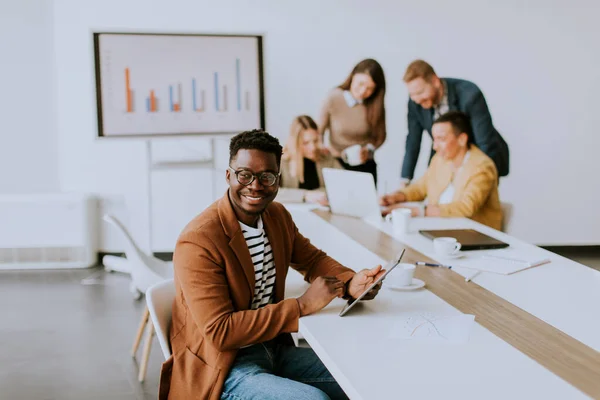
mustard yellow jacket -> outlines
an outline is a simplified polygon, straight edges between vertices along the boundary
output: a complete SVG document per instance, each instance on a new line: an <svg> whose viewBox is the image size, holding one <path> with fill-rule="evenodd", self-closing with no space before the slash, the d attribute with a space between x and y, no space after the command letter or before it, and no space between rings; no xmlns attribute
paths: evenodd
<svg viewBox="0 0 600 400"><path fill-rule="evenodd" d="M475 145L471 145L469 158L454 179L455 192L451 203L439 205L442 217L466 217L496 229L500 230L502 225L502 210L498 190L498 177L497 170L493 161ZM427 198L430 205L438 205L440 197L443 192L451 182L453 173L450 161L445 160L436 154L432 159L429 167L423 176L400 191L406 195L408 201L421 201Z"/></svg>

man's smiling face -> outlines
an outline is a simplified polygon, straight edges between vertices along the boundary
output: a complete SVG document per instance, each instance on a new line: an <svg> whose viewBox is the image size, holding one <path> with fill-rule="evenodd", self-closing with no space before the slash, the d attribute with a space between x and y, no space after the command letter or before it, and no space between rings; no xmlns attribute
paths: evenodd
<svg viewBox="0 0 600 400"><path fill-rule="evenodd" d="M242 222L247 223L244 219L253 220L259 216L275 198L278 192L279 184L279 177L272 186L267 186L258 179L261 173L268 172L279 175L279 168L275 154L253 149L240 149L231 163L230 168L226 172L226 179L230 187L230 199L238 217ZM254 174L255 176L252 182L247 186L240 184L233 170L237 172L244 171Z"/></svg>

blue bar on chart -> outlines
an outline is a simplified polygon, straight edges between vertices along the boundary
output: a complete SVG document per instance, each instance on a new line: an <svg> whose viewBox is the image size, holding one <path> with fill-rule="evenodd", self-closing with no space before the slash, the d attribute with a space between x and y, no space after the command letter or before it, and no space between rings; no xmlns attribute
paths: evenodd
<svg viewBox="0 0 600 400"><path fill-rule="evenodd" d="M215 101L215 110L218 111L219 111L219 91L218 78L218 74L216 71L214 74L214 81Z"/></svg>
<svg viewBox="0 0 600 400"><path fill-rule="evenodd" d="M192 79L192 96L193 110L196 111L197 111L196 98L196 80L194 79Z"/></svg>
<svg viewBox="0 0 600 400"><path fill-rule="evenodd" d="M174 111L173 94L173 88L171 84L169 87L169 97L170 107L170 111Z"/></svg>
<svg viewBox="0 0 600 400"><path fill-rule="evenodd" d="M241 111L241 93L240 64L240 60L238 57L236 60L236 85L237 103L237 107L238 111Z"/></svg>
<svg viewBox="0 0 600 400"><path fill-rule="evenodd" d="M151 112L151 102L150 97L148 97L146 98L147 112Z"/></svg>

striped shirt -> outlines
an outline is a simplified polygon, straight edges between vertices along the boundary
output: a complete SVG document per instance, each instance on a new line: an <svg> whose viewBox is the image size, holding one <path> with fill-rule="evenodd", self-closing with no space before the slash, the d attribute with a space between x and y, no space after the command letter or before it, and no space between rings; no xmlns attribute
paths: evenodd
<svg viewBox="0 0 600 400"><path fill-rule="evenodd" d="M254 295L251 309L257 309L273 302L273 290L275 283L275 268L272 249L267 236L263 228L262 218L259 218L256 229L239 222L254 265L255 275L255 280Z"/></svg>

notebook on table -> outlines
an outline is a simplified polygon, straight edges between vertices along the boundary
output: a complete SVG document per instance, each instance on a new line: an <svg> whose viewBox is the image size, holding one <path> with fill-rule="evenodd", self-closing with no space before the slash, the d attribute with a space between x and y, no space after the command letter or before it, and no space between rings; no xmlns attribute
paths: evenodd
<svg viewBox="0 0 600 400"><path fill-rule="evenodd" d="M514 249L502 249L488 252L478 255L469 255L464 258L458 260L452 266L465 268L506 275L511 274L531 268L543 265L551 262L550 258L534 258L522 255L524 253Z"/></svg>

